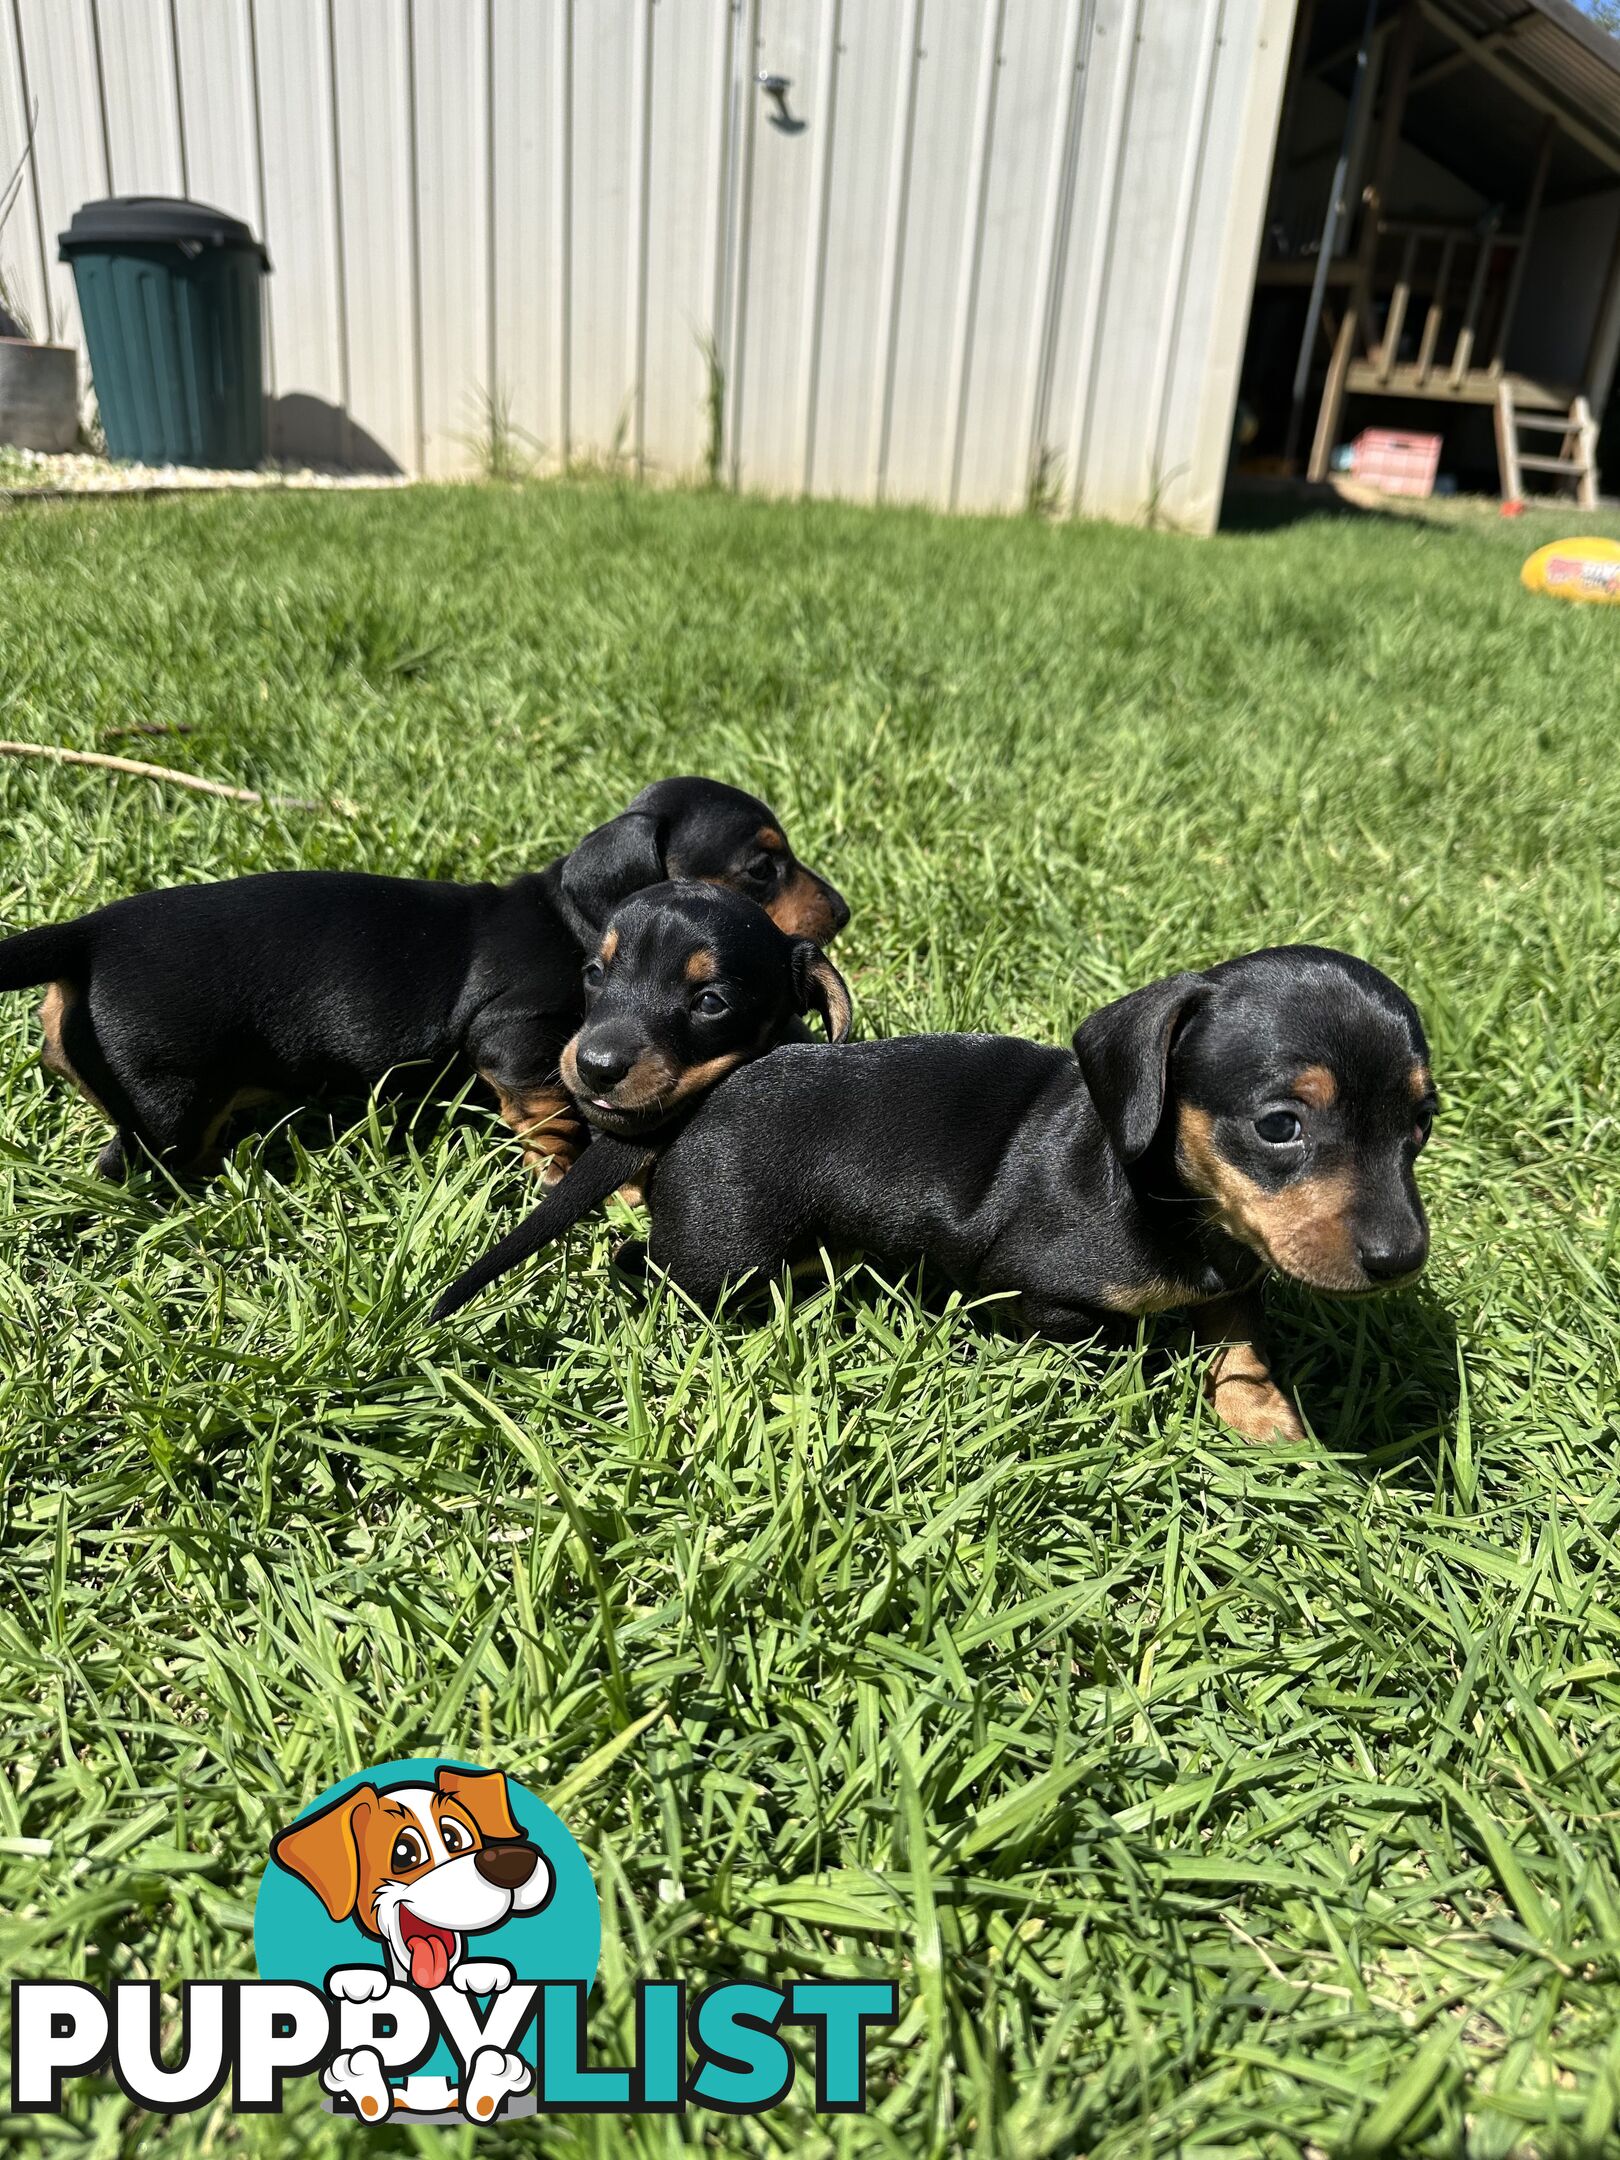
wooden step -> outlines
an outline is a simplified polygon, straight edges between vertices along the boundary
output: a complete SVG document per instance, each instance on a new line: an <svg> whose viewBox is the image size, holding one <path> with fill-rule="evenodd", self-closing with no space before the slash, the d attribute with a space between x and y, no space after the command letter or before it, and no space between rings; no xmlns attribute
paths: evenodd
<svg viewBox="0 0 1620 2160"><path fill-rule="evenodd" d="M1525 472L1553 475L1574 483L1576 500L1584 507L1595 508L1598 501L1597 432L1585 394L1574 394L1564 415L1544 410L1527 412L1517 402L1513 380L1504 377L1499 383L1496 400L1496 434L1503 495L1507 500L1520 496ZM1527 453L1520 448L1519 433L1528 428L1561 435L1560 449L1574 454L1554 456Z"/></svg>

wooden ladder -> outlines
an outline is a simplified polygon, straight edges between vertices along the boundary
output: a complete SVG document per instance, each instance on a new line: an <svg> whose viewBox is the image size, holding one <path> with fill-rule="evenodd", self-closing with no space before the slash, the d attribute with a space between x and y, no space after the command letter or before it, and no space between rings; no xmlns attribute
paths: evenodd
<svg viewBox="0 0 1620 2160"><path fill-rule="evenodd" d="M1576 501L1586 509L1598 506L1597 468L1597 432L1586 396L1576 395L1566 413L1522 409L1515 405L1511 381L1504 375L1497 389L1496 432L1503 500L1522 500L1524 472L1550 474L1573 483ZM1560 439L1556 454L1536 454L1522 449L1519 438L1522 430L1556 434Z"/></svg>

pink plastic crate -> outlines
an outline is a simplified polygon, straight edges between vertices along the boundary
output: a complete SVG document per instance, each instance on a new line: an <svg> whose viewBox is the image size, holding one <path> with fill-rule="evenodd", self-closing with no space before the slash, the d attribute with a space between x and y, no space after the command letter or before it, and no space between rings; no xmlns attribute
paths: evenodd
<svg viewBox="0 0 1620 2160"><path fill-rule="evenodd" d="M1352 476L1386 493L1422 497L1432 495L1442 444L1440 435L1367 428L1352 442Z"/></svg>

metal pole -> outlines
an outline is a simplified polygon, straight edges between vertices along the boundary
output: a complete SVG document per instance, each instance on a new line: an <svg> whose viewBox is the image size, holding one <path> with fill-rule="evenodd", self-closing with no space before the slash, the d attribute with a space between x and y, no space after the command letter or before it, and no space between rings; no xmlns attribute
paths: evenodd
<svg viewBox="0 0 1620 2160"><path fill-rule="evenodd" d="M1291 406L1284 455L1289 465L1297 458L1312 358L1320 323L1328 274L1344 217L1347 176L1362 98L1365 91L1379 0L1368 0L1338 158L1335 167L1293 382Z"/></svg>

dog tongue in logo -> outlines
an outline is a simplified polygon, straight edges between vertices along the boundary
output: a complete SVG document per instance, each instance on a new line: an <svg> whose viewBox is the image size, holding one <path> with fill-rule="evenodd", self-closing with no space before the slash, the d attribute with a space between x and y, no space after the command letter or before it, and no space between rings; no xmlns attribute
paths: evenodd
<svg viewBox="0 0 1620 2160"><path fill-rule="evenodd" d="M400 1932L409 1958L411 1981L418 1989L431 1990L442 1985L448 1973L456 1939L450 1932L422 1921L408 1911L400 1913Z"/></svg>

